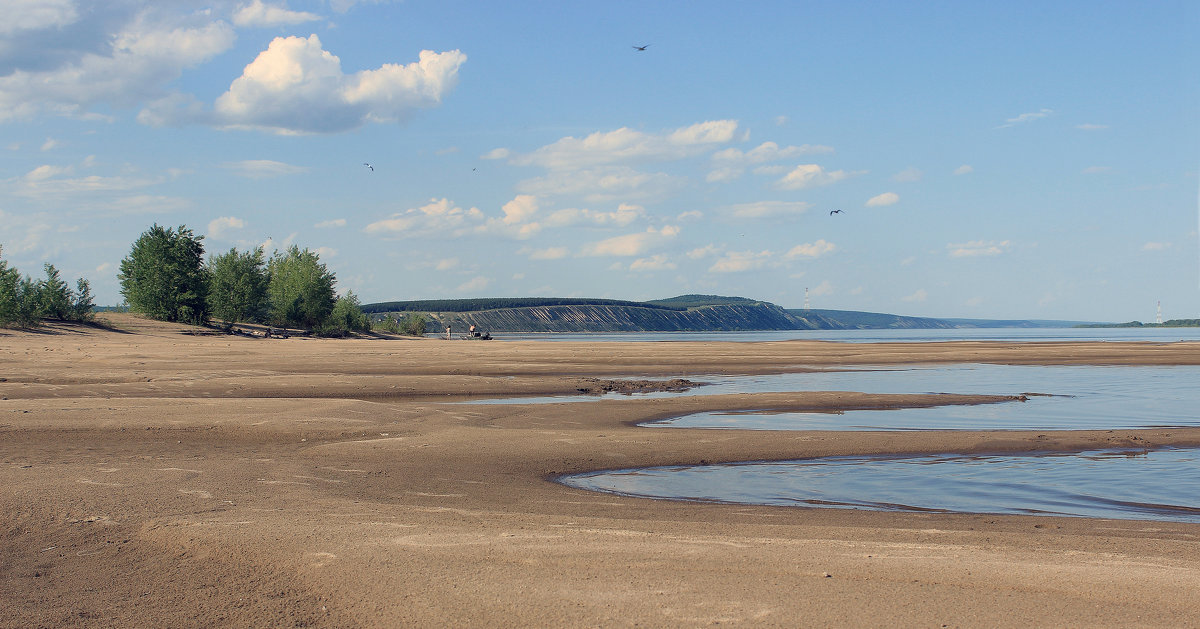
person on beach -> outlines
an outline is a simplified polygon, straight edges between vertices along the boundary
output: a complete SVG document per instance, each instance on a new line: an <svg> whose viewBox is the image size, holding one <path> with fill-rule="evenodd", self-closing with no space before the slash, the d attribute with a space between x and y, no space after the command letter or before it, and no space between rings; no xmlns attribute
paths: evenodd
<svg viewBox="0 0 1200 629"><path fill-rule="evenodd" d="M446 339L449 340L451 339L451 326L448 325L446 329Z"/></svg>

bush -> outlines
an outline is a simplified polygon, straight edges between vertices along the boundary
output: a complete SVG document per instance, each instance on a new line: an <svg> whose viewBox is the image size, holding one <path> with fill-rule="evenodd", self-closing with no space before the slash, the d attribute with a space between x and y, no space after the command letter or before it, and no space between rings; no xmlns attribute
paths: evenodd
<svg viewBox="0 0 1200 629"><path fill-rule="evenodd" d="M276 253L269 261L267 267L269 282L267 290L271 321L277 325L302 327L312 329L320 327L331 314L336 301L334 290L335 276L320 262L317 254L306 249L302 250L293 245L286 253Z"/></svg>
<svg viewBox="0 0 1200 629"><path fill-rule="evenodd" d="M371 328L370 321L366 314L361 310L358 298L349 290L346 295L336 301L329 316L318 329L318 335L323 336L347 336L354 332L369 332Z"/></svg>
<svg viewBox="0 0 1200 629"><path fill-rule="evenodd" d="M44 264L45 278L36 282L29 277L22 277L15 268L10 268L4 260L0 259L0 326L15 325L21 327L31 327L39 325L42 319L52 319L66 321L88 321L92 319L93 302L89 283L84 279L77 280L77 291L72 291L66 282L62 280L58 270L51 264Z"/></svg>

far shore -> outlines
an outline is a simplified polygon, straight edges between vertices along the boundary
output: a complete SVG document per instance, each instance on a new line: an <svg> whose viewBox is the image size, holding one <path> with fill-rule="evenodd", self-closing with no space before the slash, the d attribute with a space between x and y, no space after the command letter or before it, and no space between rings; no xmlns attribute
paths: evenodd
<svg viewBox="0 0 1200 629"><path fill-rule="evenodd" d="M853 432L648 429L638 423L699 411L888 409L951 404L1007 403L1023 393L889 395L864 392L753 393L644 399L620 396L582 404L453 404L465 400L668 388L718 375L784 373L844 367L969 363L1024 365L1200 365L1200 342L1006 342L984 341L853 343L799 340L768 342L445 342L430 338L274 339L215 334L120 313L103 313L107 327L52 324L35 331L0 330L0 591L0 626L699 626L1196 626L1200 613L1200 524L958 513L907 513L673 502L593 493L554 483L560 475L607 469L864 454L1077 451L1105 448L1199 447L1200 428L1122 430Z"/></svg>

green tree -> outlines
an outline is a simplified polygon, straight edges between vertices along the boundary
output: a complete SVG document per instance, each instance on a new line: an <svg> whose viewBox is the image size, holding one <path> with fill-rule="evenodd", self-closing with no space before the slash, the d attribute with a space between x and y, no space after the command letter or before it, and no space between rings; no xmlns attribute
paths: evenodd
<svg viewBox="0 0 1200 629"><path fill-rule="evenodd" d="M131 309L156 319L200 324L208 317L207 294L207 274L203 266L204 249L202 242L203 236L195 236L191 230L181 225L176 231L156 224L135 241L128 257L121 261L118 278L121 284L121 292Z"/></svg>
<svg viewBox="0 0 1200 629"><path fill-rule="evenodd" d="M402 330L404 334L412 336L425 336L427 325L427 318L422 314L417 314L409 313L400 324Z"/></svg>
<svg viewBox="0 0 1200 629"><path fill-rule="evenodd" d="M271 321L278 325L290 325L312 329L320 326L332 312L335 302L334 285L336 281L335 276L320 262L317 254L306 249L302 250L293 244L286 253L275 252L267 266L269 278L268 297Z"/></svg>
<svg viewBox="0 0 1200 629"><path fill-rule="evenodd" d="M84 278L77 279L77 289L74 295L74 300L71 306L71 319L78 321L89 321L93 320L94 298L90 290L90 283Z"/></svg>
<svg viewBox="0 0 1200 629"><path fill-rule="evenodd" d="M66 282L61 279L59 272L52 264L46 263L44 267L45 279L38 281L36 286L37 294L35 312L39 319L69 320L73 318L73 307L75 296Z"/></svg>
<svg viewBox="0 0 1200 629"><path fill-rule="evenodd" d="M227 328L238 322L263 320L267 311L267 292L269 281L263 252L259 247L243 253L231 248L227 253L212 255L208 261L209 287L207 299L211 314L225 322Z"/></svg>
<svg viewBox="0 0 1200 629"><path fill-rule="evenodd" d="M0 327L16 322L19 307L18 294L21 279L18 271L14 268L10 268L5 260L0 257ZM2 248L0 248L0 254L2 254Z"/></svg>
<svg viewBox="0 0 1200 629"><path fill-rule="evenodd" d="M350 290L345 295L337 299L329 316L320 327L321 334L327 336L344 336L352 332L369 332L371 328L370 320L362 310L358 299Z"/></svg>

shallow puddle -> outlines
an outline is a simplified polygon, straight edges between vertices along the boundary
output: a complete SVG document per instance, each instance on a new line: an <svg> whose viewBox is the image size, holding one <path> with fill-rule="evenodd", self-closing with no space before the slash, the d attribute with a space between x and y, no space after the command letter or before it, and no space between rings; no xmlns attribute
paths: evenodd
<svg viewBox="0 0 1200 629"><path fill-rule="evenodd" d="M937 455L882 457L835 457L797 461L653 468L595 473L565 477L559 481L573 487L639 497L765 505L808 506L896 511L956 512L1079 516L1104 518L1166 520L1200 523L1200 456L1195 448L1173 448L1148 451L1095 451L1068 454L1012 455Z"/></svg>

